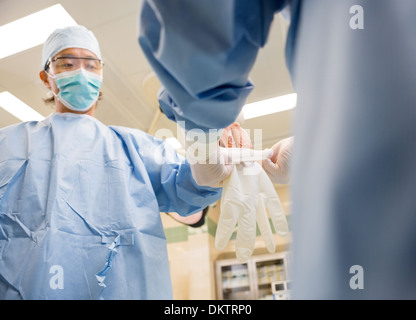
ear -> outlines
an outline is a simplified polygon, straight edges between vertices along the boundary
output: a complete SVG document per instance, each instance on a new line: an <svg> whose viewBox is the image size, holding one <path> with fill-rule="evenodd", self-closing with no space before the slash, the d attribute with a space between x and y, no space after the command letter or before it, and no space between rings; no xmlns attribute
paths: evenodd
<svg viewBox="0 0 416 320"><path fill-rule="evenodd" d="M47 71L41 70L39 74L40 78L44 84L47 88L51 89L51 86L49 82L49 78L47 73L45 72Z"/></svg>

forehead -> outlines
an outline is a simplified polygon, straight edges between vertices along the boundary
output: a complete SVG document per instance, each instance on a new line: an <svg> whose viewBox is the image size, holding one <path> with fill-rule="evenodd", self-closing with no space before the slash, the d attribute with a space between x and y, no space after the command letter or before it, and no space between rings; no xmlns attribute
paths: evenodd
<svg viewBox="0 0 416 320"><path fill-rule="evenodd" d="M94 53L87 49L77 48L68 48L61 51L53 57L65 56L84 57L94 58L98 58Z"/></svg>

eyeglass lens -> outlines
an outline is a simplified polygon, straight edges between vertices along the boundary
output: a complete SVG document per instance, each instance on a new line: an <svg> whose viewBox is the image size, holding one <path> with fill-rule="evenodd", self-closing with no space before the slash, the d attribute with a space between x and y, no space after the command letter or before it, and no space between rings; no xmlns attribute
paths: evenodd
<svg viewBox="0 0 416 320"><path fill-rule="evenodd" d="M55 71L58 72L70 71L78 69L82 67L88 71L95 72L101 72L102 68L102 64L101 60L95 58L83 57L58 57L52 60L53 66Z"/></svg>

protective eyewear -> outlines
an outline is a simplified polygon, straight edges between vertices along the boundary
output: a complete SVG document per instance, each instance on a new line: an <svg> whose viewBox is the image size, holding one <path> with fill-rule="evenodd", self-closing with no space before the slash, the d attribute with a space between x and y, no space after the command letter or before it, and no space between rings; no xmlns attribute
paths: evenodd
<svg viewBox="0 0 416 320"><path fill-rule="evenodd" d="M100 59L89 57L80 57L64 56L59 57L51 58L47 62L46 69L48 69L52 65L55 74L57 73L71 71L76 70L82 67L83 68L88 71L96 73L101 73L103 67L103 63Z"/></svg>

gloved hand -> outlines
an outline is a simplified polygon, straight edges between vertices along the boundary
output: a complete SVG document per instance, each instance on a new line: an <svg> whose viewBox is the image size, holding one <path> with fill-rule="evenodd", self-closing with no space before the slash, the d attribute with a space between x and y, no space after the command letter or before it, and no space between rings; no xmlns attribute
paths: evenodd
<svg viewBox="0 0 416 320"><path fill-rule="evenodd" d="M201 186L221 187L223 181L232 171L232 166L227 156L227 154L223 154L221 149L218 147L214 153L208 155L208 158L201 161L197 160L199 159L189 160L192 157L188 157L188 161L190 162L191 172L194 179L197 184Z"/></svg>
<svg viewBox="0 0 416 320"><path fill-rule="evenodd" d="M264 169L272 181L272 182L284 184L289 182L289 168L291 160L294 139L295 138L292 137L282 140L277 143L272 147L273 153L272 157L269 159L263 160L262 165Z"/></svg>
<svg viewBox="0 0 416 320"><path fill-rule="evenodd" d="M236 226L238 224L236 243L235 242L237 259L243 262L247 261L252 254L254 249L256 236L256 221L269 252L275 252L275 244L266 209L268 209L274 227L277 233L284 235L288 233L288 227L285 215L281 204L273 185L267 175L258 162L252 161L249 161L234 165L234 169L230 176L223 183L223 193L221 203L221 212L217 228L215 239L216 249L223 250L229 241Z"/></svg>
<svg viewBox="0 0 416 320"><path fill-rule="evenodd" d="M242 129L238 123L234 123L223 130L220 140L218 141L214 135L205 135L196 131L192 133L194 140L190 139L186 141L187 158L190 164L192 174L197 184L203 186L220 187L224 179L229 176L233 169L232 162L233 153L230 149L247 148L251 148L251 141L246 131Z"/></svg>

